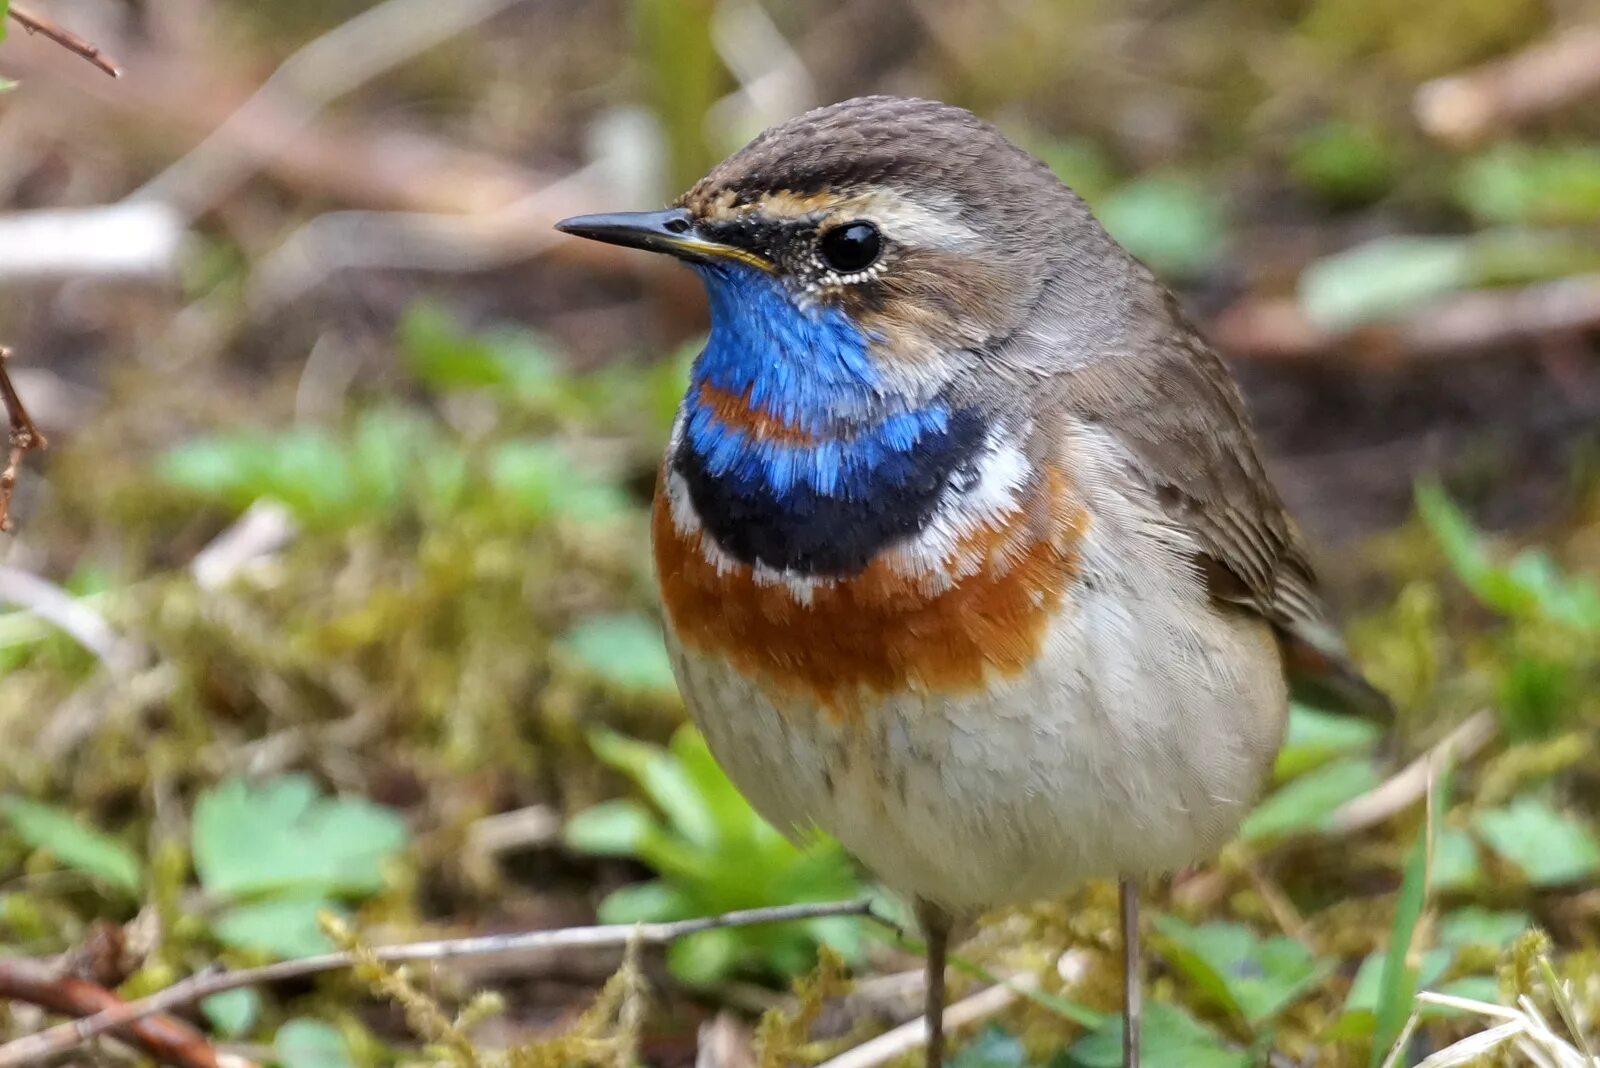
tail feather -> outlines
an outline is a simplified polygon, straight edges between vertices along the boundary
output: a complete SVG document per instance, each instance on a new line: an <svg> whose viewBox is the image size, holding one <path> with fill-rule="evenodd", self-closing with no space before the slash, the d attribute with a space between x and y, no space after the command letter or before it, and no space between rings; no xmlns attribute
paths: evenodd
<svg viewBox="0 0 1600 1068"><path fill-rule="evenodd" d="M1333 643L1317 641L1305 634L1294 631L1278 630L1279 643L1293 698L1297 701L1336 711L1345 711L1384 722L1393 722L1395 714L1391 700L1365 678L1350 660L1344 650Z"/></svg>

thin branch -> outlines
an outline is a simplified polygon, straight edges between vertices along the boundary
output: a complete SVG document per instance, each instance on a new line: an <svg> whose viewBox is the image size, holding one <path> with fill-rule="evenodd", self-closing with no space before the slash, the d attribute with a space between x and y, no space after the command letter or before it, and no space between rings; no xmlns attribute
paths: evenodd
<svg viewBox="0 0 1600 1068"><path fill-rule="evenodd" d="M0 472L0 531L9 531L11 527L9 508L20 466L24 456L28 451L47 448L48 443L29 415L11 381L7 367L12 350L0 345L0 397L9 418L9 458L4 470Z"/></svg>
<svg viewBox="0 0 1600 1068"><path fill-rule="evenodd" d="M271 156L296 140L328 103L408 59L482 22L521 0L458 0L444 5L434 0L384 0L301 47L279 66L251 97L199 145L127 198L166 200L192 218L204 213L232 192L255 172L262 157ZM242 148L244 130L269 125L270 135L256 137L250 151Z"/></svg>
<svg viewBox="0 0 1600 1068"><path fill-rule="evenodd" d="M1405 363L1436 359L1456 359L1496 349L1600 329L1600 273L1590 273L1514 288L1467 292L1426 303L1400 316L1344 331L1325 329L1311 321L1295 299L1247 298L1224 310L1212 323L1209 334L1223 350L1236 357L1255 359L1313 360L1338 355L1380 363Z"/></svg>
<svg viewBox="0 0 1600 1068"><path fill-rule="evenodd" d="M372 948L370 956L383 963L434 962L459 958L574 947L626 947L631 941L655 946L710 930L842 916L859 916L893 929L896 925L874 912L869 901L858 901L771 907L668 923L579 927L404 944ZM0 1068L21 1068L80 1046L93 1037L157 1013L164 1013L229 990L296 979L353 966L357 961L355 954L339 952L240 970L205 969L152 995L0 1045Z"/></svg>
<svg viewBox="0 0 1600 1068"><path fill-rule="evenodd" d="M0 997L31 1004L55 1013L91 1018L110 1012L120 1012L129 1004L101 985L77 976L64 974L38 960L0 959ZM217 1050L200 1031L182 1020L161 1013L128 1020L116 1029L122 1037L155 1059L183 1068L255 1068L254 1064L242 1057Z"/></svg>
<svg viewBox="0 0 1600 1068"><path fill-rule="evenodd" d="M9 15L22 25L28 33L41 35L78 55L111 77L121 78L121 67L96 45L13 2L9 7Z"/></svg>

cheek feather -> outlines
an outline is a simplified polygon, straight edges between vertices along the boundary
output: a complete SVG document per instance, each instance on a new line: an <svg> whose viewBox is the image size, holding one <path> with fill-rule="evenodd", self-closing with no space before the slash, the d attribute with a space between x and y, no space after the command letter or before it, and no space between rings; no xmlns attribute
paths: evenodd
<svg viewBox="0 0 1600 1068"><path fill-rule="evenodd" d="M887 554L850 578L814 582L802 592L784 581L764 581L749 566L730 562L707 543L697 524L673 517L674 503L665 488L657 496L654 517L654 551L666 610L679 641L695 651L717 654L777 692L821 706L833 719L853 719L864 697L905 692L965 693L981 689L995 678L1019 675L1032 664L1079 571L1078 547L1089 520L1062 476L1053 476L1029 508L1017 510L998 523L972 525L951 546L946 563L961 574L956 581L940 581L942 567L921 575Z"/></svg>
<svg viewBox="0 0 1600 1068"><path fill-rule="evenodd" d="M881 340L877 350L893 360L912 363L947 358L950 353L982 348L1012 330L1023 313L1032 290L1030 284L976 256L926 249L909 249L900 254L882 276L856 286L841 286L831 294L869 335Z"/></svg>

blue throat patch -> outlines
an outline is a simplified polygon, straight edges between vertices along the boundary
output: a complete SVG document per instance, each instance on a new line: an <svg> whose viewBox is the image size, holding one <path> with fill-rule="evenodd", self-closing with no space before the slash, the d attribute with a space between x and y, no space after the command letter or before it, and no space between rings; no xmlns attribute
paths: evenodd
<svg viewBox="0 0 1600 1068"><path fill-rule="evenodd" d="M878 551L923 529L952 474L981 448L985 426L975 411L951 409L942 399L914 406L885 382L869 353L869 338L840 307L798 308L779 279L753 267L698 265L710 297L712 328L707 347L696 362L685 407L684 432L672 466L686 479L699 519L723 551L745 562L808 574L849 574L861 571ZM812 440L804 443L758 438L723 421L699 396L705 384L735 397Z"/></svg>

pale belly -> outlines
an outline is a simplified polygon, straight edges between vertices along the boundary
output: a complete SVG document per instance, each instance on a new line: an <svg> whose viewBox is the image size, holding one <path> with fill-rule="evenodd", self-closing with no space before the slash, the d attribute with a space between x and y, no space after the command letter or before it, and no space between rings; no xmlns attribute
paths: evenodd
<svg viewBox="0 0 1600 1068"><path fill-rule="evenodd" d="M905 694L867 700L847 714L776 695L713 655L686 650L668 634L678 679L692 714L724 769L760 812L782 829L818 827L834 836L892 889L962 914L1052 896L1087 878L1168 872L1211 854L1231 835L1256 798L1281 740L1288 701L1275 642L1266 623L1241 613L1220 612L1197 596L1156 597L1165 584L1137 582L1137 594L1080 588L1053 626L1033 667L976 695Z"/></svg>

